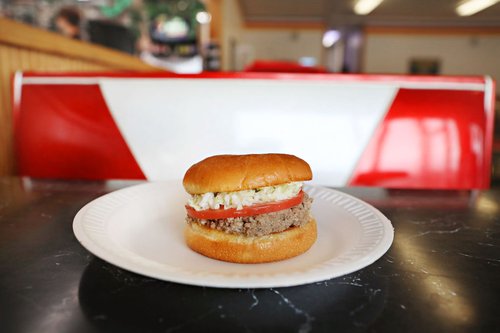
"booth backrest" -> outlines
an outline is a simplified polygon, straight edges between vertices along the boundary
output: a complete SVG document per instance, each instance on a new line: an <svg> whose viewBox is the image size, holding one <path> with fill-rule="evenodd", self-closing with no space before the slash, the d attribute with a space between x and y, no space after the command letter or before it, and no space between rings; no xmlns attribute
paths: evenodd
<svg viewBox="0 0 500 333"><path fill-rule="evenodd" d="M493 125L494 83L487 77L431 77L360 75L251 73L218 73L182 76L162 73L146 74L113 74L105 73L56 75L25 73L16 75L14 97L14 124L18 171L22 175L34 177L94 179L124 178L157 180L180 179L191 164L213 154L280 152L298 155L310 163L315 176L313 182L329 186L381 186L389 188L420 188L461 189L484 188L489 187Z"/></svg>

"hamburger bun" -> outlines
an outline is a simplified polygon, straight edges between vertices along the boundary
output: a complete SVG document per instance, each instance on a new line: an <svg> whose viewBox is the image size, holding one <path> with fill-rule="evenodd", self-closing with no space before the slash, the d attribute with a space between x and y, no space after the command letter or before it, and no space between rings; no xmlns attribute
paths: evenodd
<svg viewBox="0 0 500 333"><path fill-rule="evenodd" d="M220 155L209 157L195 164L188 169L183 180L183 184L186 191L191 194L201 194L209 192L228 192L245 190L277 185L291 182L312 180L312 173L309 164L296 156L284 154L252 154L248 155Z"/></svg>
<svg viewBox="0 0 500 333"><path fill-rule="evenodd" d="M231 234L194 223L188 224L185 230L185 238L188 246L194 251L211 258L229 262L240 263L261 263L277 261L297 256L307 251L314 243L317 237L317 228L315 220L311 219L308 223L300 227L292 227L282 232L256 237L250 237L243 235Z"/></svg>

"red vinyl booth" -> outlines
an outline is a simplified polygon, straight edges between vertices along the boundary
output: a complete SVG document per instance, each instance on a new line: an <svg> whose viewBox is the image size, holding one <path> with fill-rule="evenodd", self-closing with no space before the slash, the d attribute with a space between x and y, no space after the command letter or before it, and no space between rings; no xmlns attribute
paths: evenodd
<svg viewBox="0 0 500 333"><path fill-rule="evenodd" d="M245 72L264 72L287 73L326 73L326 69L322 67L310 66L304 66L297 62L285 61L263 60L256 60L245 68Z"/></svg>
<svg viewBox="0 0 500 333"><path fill-rule="evenodd" d="M365 75L247 73L215 73L183 76L163 73L143 74L52 74L18 73L14 79L14 133L18 173L23 176L43 178L104 179L144 179L157 180L180 177L187 166L210 153L229 153L272 150L295 153L309 161L317 175L316 182L330 186L381 186L389 188L415 188L468 189L489 187L494 113L494 83L487 77L428 77ZM281 127L276 133L267 134L276 119L281 119L291 127L304 124L299 134ZM377 102L377 89L391 90L384 102ZM368 121L372 98L374 108L381 114ZM141 106L152 102L160 92L163 96L151 107ZM241 138L231 130L235 125L245 134ZM202 121L205 112L210 112L212 121ZM230 128L224 122L229 117L235 117ZM256 111L262 121L253 122L252 116ZM195 124L201 131L191 131L190 124ZM164 84L167 88L150 92ZM252 121L253 130L244 124ZM210 128L229 129L224 132ZM148 126L141 125L146 117ZM344 135L337 134L347 127ZM188 93L193 86L193 96Z"/></svg>

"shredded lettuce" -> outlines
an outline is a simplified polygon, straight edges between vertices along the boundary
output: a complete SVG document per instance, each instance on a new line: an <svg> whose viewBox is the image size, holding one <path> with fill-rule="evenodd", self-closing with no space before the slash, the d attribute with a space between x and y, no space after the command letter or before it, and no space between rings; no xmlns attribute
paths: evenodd
<svg viewBox="0 0 500 333"><path fill-rule="evenodd" d="M283 200L291 198L297 195L300 191L302 187L302 182L293 182L275 186L263 187L258 189L229 192L220 192L216 193L210 192L192 195L188 201L188 205L199 211L209 209L220 209L222 205L224 209L235 208L239 210L243 209L244 206L249 206L255 204Z"/></svg>

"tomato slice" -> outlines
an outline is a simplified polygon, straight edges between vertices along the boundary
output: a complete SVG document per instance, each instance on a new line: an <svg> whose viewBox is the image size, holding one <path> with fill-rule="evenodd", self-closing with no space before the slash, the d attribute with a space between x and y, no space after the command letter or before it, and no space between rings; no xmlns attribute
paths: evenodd
<svg viewBox="0 0 500 333"><path fill-rule="evenodd" d="M303 191L300 191L295 197L280 201L256 204L251 206L244 206L240 211L235 208L225 209L210 209L199 211L197 211L193 208L187 205L185 206L188 215L194 218L201 219L225 219L229 218L253 216L256 215L269 213L291 208L301 203L304 195Z"/></svg>

